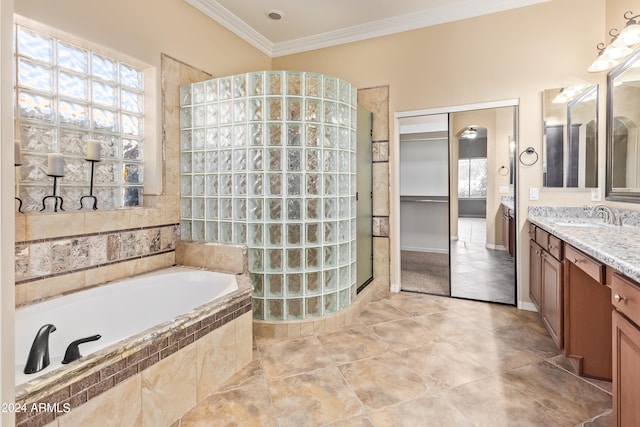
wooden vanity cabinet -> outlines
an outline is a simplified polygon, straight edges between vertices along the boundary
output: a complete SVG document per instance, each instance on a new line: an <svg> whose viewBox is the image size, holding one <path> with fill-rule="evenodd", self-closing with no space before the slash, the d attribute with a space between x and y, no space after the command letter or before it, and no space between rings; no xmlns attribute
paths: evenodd
<svg viewBox="0 0 640 427"><path fill-rule="evenodd" d="M507 250L510 256L514 257L515 253L515 219L513 210L503 205L502 208L502 229L503 245Z"/></svg>
<svg viewBox="0 0 640 427"><path fill-rule="evenodd" d="M563 298L563 242L540 228L530 224L529 234L532 239L530 243L530 297L533 303L537 306L543 322L553 340L559 349L563 348L564 325L563 320L564 313Z"/></svg>
<svg viewBox="0 0 640 427"><path fill-rule="evenodd" d="M637 397L640 393L640 285L633 281L615 272L611 277L612 303L615 308L612 317L612 330L613 336L612 343L613 361L612 365L613 373L612 383L613 387L613 409L615 425L619 427L630 427L640 426L640 407L637 403Z"/></svg>
<svg viewBox="0 0 640 427"><path fill-rule="evenodd" d="M564 338L565 354L570 362L575 373L579 375L610 381L612 376L612 354L610 346L602 343L610 343L612 339L611 332L611 313L613 309L611 302L611 289L605 285L605 268L603 264L569 245L565 243L564 276Z"/></svg>

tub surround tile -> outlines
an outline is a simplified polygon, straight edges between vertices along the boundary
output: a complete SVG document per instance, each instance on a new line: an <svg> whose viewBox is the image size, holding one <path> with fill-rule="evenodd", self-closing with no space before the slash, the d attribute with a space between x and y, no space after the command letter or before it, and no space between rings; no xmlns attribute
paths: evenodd
<svg viewBox="0 0 640 427"><path fill-rule="evenodd" d="M16 213L15 218L15 241L18 242L27 241L26 234L26 225L27 215Z"/></svg>
<svg viewBox="0 0 640 427"><path fill-rule="evenodd" d="M29 277L29 263L30 257L29 252L30 246L25 244L15 244L15 280L20 280Z"/></svg>
<svg viewBox="0 0 640 427"><path fill-rule="evenodd" d="M253 354L253 333L252 314L248 312L238 317L236 323L235 371L237 371L251 362Z"/></svg>
<svg viewBox="0 0 640 427"><path fill-rule="evenodd" d="M236 323L229 323L212 332L202 339L198 341L196 346L197 350L197 376L196 393L197 401L201 401L216 390L236 371L235 367ZM251 356L252 351L248 350Z"/></svg>
<svg viewBox="0 0 640 427"><path fill-rule="evenodd" d="M86 233L85 226L85 213L59 212L58 213L30 214L25 215L26 219L25 236L25 240L31 240L53 238L63 236L68 236Z"/></svg>
<svg viewBox="0 0 640 427"><path fill-rule="evenodd" d="M29 270L30 276L36 277L50 274L52 272L51 263L52 265L51 258L52 251L51 246L51 242L44 242L40 243L35 243L30 245L29 254L30 259L29 262Z"/></svg>
<svg viewBox="0 0 640 427"><path fill-rule="evenodd" d="M50 277L43 279L29 282L24 285L19 286L26 286L26 295L27 301L31 302L63 294L78 289L79 284L81 288L84 281L84 272L79 272L75 273Z"/></svg>
<svg viewBox="0 0 640 427"><path fill-rule="evenodd" d="M251 284L247 277L238 276L239 292L216 301L213 305L209 304L184 315L155 329L151 332L141 333L130 338L122 344L101 350L92 356L83 359L75 365L70 373L67 368L53 371L35 379L17 388L17 402L37 402L42 400L45 395L53 403L69 403L72 408L76 408L113 389L121 383L141 373L147 372L162 364L168 358L180 355L179 349L189 349L194 352L193 365L194 378L193 387L194 400L197 392L196 383L196 354L197 343L208 338L220 328L224 328L227 332L223 333L224 339L216 341L219 346L213 346L217 356L222 356L221 347L226 354L222 359L232 361L222 367L218 363L219 375L229 376L241 368L239 361L250 362L252 350L251 321ZM37 414L23 414L21 422L39 426L44 424L39 423L33 424ZM151 386L158 371L152 371L145 384ZM249 355L236 356L237 351L247 351ZM61 389L52 395L50 389ZM79 378L69 384L69 378ZM151 398L151 402L154 406L158 401ZM179 415L187 410L182 407ZM238 331L237 324L243 330Z"/></svg>
<svg viewBox="0 0 640 427"><path fill-rule="evenodd" d="M117 210L98 211L88 214L85 218L85 233L99 233L112 232L116 230L131 228L132 225L130 219L130 209L115 209Z"/></svg>
<svg viewBox="0 0 640 427"><path fill-rule="evenodd" d="M374 163L372 166L373 194L373 216L389 216L389 172L388 163Z"/></svg>
<svg viewBox="0 0 640 427"><path fill-rule="evenodd" d="M52 273L59 273L67 270L71 265L71 240L59 240L52 242L51 246L52 268Z"/></svg>
<svg viewBox="0 0 640 427"><path fill-rule="evenodd" d="M372 142L372 162L389 162L389 143L386 141L382 142Z"/></svg>
<svg viewBox="0 0 640 427"><path fill-rule="evenodd" d="M373 113L373 122L374 126L372 135L373 141L388 141L389 137L389 86L379 86L377 87L358 89L358 102L367 109Z"/></svg>
<svg viewBox="0 0 640 427"><path fill-rule="evenodd" d="M142 372L142 425L152 427L171 424L196 404L196 347L192 346L174 354L156 364L150 368Z"/></svg>
<svg viewBox="0 0 640 427"><path fill-rule="evenodd" d="M71 412L59 418L59 427L90 426L103 427L114 426L112 427L142 426L142 404L140 392L141 384L141 376L138 375L122 383L121 387L112 389L97 397Z"/></svg>

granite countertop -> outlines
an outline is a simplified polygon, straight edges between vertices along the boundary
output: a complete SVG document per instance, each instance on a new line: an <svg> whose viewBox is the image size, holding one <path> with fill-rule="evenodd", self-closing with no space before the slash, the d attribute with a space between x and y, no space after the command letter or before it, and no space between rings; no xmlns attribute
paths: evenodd
<svg viewBox="0 0 640 427"><path fill-rule="evenodd" d="M605 224L602 218L590 218L582 208L570 208L540 207L529 208L528 219L529 221L597 260L618 270L628 277L640 282L640 229L633 220L634 225L628 225L618 226Z"/></svg>
<svg viewBox="0 0 640 427"><path fill-rule="evenodd" d="M515 201L513 196L502 196L501 199L501 204L511 210L514 210L514 201Z"/></svg>

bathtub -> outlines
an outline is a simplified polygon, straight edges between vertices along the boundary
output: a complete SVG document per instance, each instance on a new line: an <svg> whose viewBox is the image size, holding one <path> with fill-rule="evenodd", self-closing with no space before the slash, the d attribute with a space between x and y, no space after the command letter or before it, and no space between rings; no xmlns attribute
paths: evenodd
<svg viewBox="0 0 640 427"><path fill-rule="evenodd" d="M66 386L100 367L113 370L124 365L124 361L137 355L148 356L155 351L158 355L153 362L161 360L160 351L165 355L169 355L244 313L250 311L251 285L248 277L215 272L191 267L172 267L151 273L103 285L18 308L15 313L16 401L23 401L47 396L47 388L54 389ZM27 374L22 373L34 338L41 325L52 323L57 329L49 335L50 365L37 373ZM97 334L102 335L99 340L79 345L81 359L65 365L61 364L66 348L72 341ZM135 370L141 371L146 365Z"/></svg>

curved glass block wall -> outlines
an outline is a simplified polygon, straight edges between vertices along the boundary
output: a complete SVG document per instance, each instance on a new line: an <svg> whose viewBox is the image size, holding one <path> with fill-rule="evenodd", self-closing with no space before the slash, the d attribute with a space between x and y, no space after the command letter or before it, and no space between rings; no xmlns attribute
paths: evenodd
<svg viewBox="0 0 640 427"><path fill-rule="evenodd" d="M356 130L356 90L346 81L333 77L306 72L264 71L219 78L181 86L181 236L183 240L238 244L246 244L249 249L249 270L254 287L253 298L253 318L261 320L297 320L322 316L348 307L356 296L355 194Z"/></svg>

